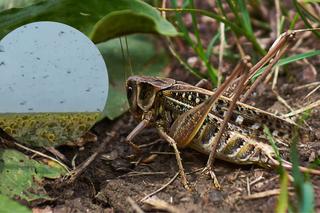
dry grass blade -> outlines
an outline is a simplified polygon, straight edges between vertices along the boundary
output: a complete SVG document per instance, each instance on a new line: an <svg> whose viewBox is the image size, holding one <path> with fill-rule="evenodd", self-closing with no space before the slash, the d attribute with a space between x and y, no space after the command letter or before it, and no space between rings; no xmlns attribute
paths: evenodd
<svg viewBox="0 0 320 213"><path fill-rule="evenodd" d="M280 191L280 189L274 189L265 191L257 193L256 193L246 196L243 197L243 199L248 200L257 199L271 196L278 195L279 195Z"/></svg>
<svg viewBox="0 0 320 213"><path fill-rule="evenodd" d="M126 199L130 204L133 210L138 213L144 213L144 212L138 205L131 197L127 197L127 199Z"/></svg>
<svg viewBox="0 0 320 213"><path fill-rule="evenodd" d="M168 182L162 186L162 187L155 191L149 194L140 200L140 202L143 202L147 199L161 191L171 184L177 177L178 177L179 173L178 171L173 177L173 178L170 179L169 182Z"/></svg>
<svg viewBox="0 0 320 213"><path fill-rule="evenodd" d="M282 116L284 118L288 118L302 113L306 111L320 106L320 100L319 100L315 102L299 109L291 112Z"/></svg>
<svg viewBox="0 0 320 213"><path fill-rule="evenodd" d="M165 201L158 198L151 197L153 198L149 198L143 201L143 203L147 204L151 206L156 209L166 211L172 213L181 213L183 212L176 207L172 205L171 205Z"/></svg>

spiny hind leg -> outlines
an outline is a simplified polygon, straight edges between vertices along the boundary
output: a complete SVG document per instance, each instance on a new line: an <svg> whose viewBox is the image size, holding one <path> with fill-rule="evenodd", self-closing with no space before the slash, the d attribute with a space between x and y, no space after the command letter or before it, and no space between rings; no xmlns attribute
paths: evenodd
<svg viewBox="0 0 320 213"><path fill-rule="evenodd" d="M175 141L175 140L168 135L160 128L158 128L158 131L161 137L167 141L174 149L175 154L177 163L179 168L180 178L181 176L181 181L183 185L186 189L190 190L190 187L189 187L185 172L184 173L184 168L183 166L181 157Z"/></svg>
<svg viewBox="0 0 320 213"><path fill-rule="evenodd" d="M207 173L209 173L214 182L214 185L218 188L220 188L220 186L213 170L213 163L215 158L217 146L227 126L237 102L241 94L244 89L244 83L247 79L249 75L249 70L252 65L251 65L250 61L250 57L246 56L241 61L235 68L233 72L231 73L240 73L241 76L239 82L236 82L236 87L235 92L232 97L232 100L222 123L221 124L218 132L214 137L211 143L212 145L210 154L208 159L207 164L204 170ZM230 87L230 84L226 85Z"/></svg>

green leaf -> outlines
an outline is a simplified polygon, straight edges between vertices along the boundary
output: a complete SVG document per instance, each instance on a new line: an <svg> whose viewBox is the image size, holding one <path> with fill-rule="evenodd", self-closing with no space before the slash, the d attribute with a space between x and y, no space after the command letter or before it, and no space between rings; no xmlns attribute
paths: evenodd
<svg viewBox="0 0 320 213"><path fill-rule="evenodd" d="M76 28L87 35L91 35L95 41L101 41L113 38L122 35L141 32L144 33L155 33L172 36L177 35L175 28L167 21L161 17L159 12L154 8L139 0L107 0L103 1L99 0L82 1L72 0L47 0L22 8L15 8L4 11L0 13L0 39L2 37L12 30L24 24L36 21L55 21L67 24ZM146 26L141 25L146 22Z"/></svg>
<svg viewBox="0 0 320 213"><path fill-rule="evenodd" d="M280 193L278 197L278 202L276 208L276 212L281 213L286 213L288 208L288 173L286 170L282 175L281 179L280 188Z"/></svg>
<svg viewBox="0 0 320 213"><path fill-rule="evenodd" d="M40 199L50 199L41 184L43 178L57 178L62 176L65 172L64 170L59 168L55 164L52 168L52 166L45 165L31 159L25 155L15 150L0 150L0 194L2 194L9 197L13 197L29 201Z"/></svg>
<svg viewBox="0 0 320 213"><path fill-rule="evenodd" d="M132 64L133 74L138 75L150 75L155 76L159 75L166 65L168 59L163 48L155 45L154 40L147 36L137 35L127 36L130 56L123 58L123 54L121 48L119 39L114 39L104 43L97 45L106 61L109 75L109 92L107 104L103 113L103 117L107 117L110 119L114 119L123 113L128 110L128 105L126 95L125 83L130 74L129 73L128 61L130 57ZM123 52L126 52L125 47L124 48ZM125 43L123 38L123 44Z"/></svg>
<svg viewBox="0 0 320 213"><path fill-rule="evenodd" d="M300 210L300 212L310 212L310 213L314 212L314 192L312 184L310 182L306 182L303 184L303 188L302 192L303 196L303 201Z"/></svg>
<svg viewBox="0 0 320 213"><path fill-rule="evenodd" d="M155 33L164 35L169 36L174 36L178 35L178 33L171 23L161 17L160 12L154 8L147 4L141 1L135 0L116 0L116 11L110 13L101 19L95 26L90 36L93 41L97 43L108 40L108 39L117 37L138 32L141 33Z"/></svg>
<svg viewBox="0 0 320 213"><path fill-rule="evenodd" d="M8 197L4 195L0 194L0 212L3 213L10 213L14 212L23 213L30 213L33 212L26 207L13 200L12 200Z"/></svg>

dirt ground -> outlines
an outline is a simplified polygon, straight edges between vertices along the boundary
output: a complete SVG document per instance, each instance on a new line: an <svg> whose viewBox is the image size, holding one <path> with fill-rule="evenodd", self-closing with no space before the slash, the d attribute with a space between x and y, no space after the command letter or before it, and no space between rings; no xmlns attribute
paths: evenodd
<svg viewBox="0 0 320 213"><path fill-rule="evenodd" d="M52 182L47 182L47 190L51 196L57 198L49 205L53 206L54 212L134 212L133 205L128 200L132 199L136 205L148 212L156 212L150 206L139 201L147 195L155 191L167 183L177 173L178 169L172 148L165 142L161 140L154 129L150 128L146 129L133 140L137 144L147 144L157 141L159 142L144 149L139 158L132 158L133 152L132 148L125 143L124 139L138 123L127 113L115 121L105 120L96 125L93 129L97 134L99 138L98 142L88 144L80 150L63 147L58 149L70 159L78 152L76 163L78 164L87 159L103 141L108 140L107 147L103 152L85 171L73 184L61 186L56 185ZM222 187L221 191L215 189L210 178L198 171L205 166L208 157L190 149L183 149L182 154L183 162L187 173L191 173L187 177L192 189L190 192L184 189L178 177L162 191L154 196L170 204L171 212L274 212L279 191L279 176L275 170L270 170L253 166L240 166L216 160L215 165L215 171ZM312 116L307 121L308 125L314 130L316 136L314 140L299 146L301 164L306 165L316 157L320 155L320 108L313 110ZM293 84L282 83L282 76L279 81L282 85L280 92L292 107L297 108L305 105L306 101L301 98L307 94L308 90L304 89L294 92L297 85L303 83L298 81ZM271 111L283 112L284 108L276 99L273 94L267 86L262 97L250 100L259 107ZM320 176L311 176L315 192L316 210L320 212ZM310 97L307 102L313 102L320 99L319 91ZM297 69L293 74L298 80L301 73ZM137 164L137 161L142 159L151 162ZM110 137L110 132L115 133L114 137ZM295 198L291 197L293 203Z"/></svg>
<svg viewBox="0 0 320 213"><path fill-rule="evenodd" d="M133 140L138 145L158 142L143 149L143 153L135 158L131 156L135 153L130 146L124 142L127 135L138 124L128 112L116 120L112 121L106 119L97 124L92 130L98 137L98 142L90 143L81 148L60 147L59 150L70 160L77 154L75 162L77 166L98 150L101 143L107 143L100 156L71 184L65 184L61 187L61 181L47 181L46 190L54 200L40 204L36 202L33 206L41 209L46 208L58 212L134 212L134 207L138 206L147 212L165 212L152 208L148 205L141 202L143 198L166 184L174 177L178 170L175 157L172 148L158 136L155 130L151 128L146 129ZM217 177L222 187L221 191L215 189L210 178L200 172L206 163L208 157L188 148L181 151L182 158L192 190L188 191L183 187L179 177L153 197L166 202L168 210L174 212L274 212L279 192L279 176L276 170L265 169L257 166L240 166L216 160L214 165ZM314 88L297 89L301 86L311 82L320 81L320 76L313 72L313 68L320 69L319 57L309 61L312 66L295 64L288 67L280 73L278 80L278 92L293 109L298 109L320 99L320 89L306 99L302 99ZM299 145L299 150L301 165L307 165L320 156L320 107L312 111L306 125L313 129L316 137L311 141ZM277 99L269 84L258 87L256 94L248 103L254 106L275 113L285 113L289 111ZM191 83L196 83L195 79L180 66L177 62L173 61L168 67L166 74L171 77ZM316 211L320 213L320 176L311 176L315 193ZM208 43L214 30L207 19L202 19L200 25L201 34L204 30L208 33L204 35L204 44ZM193 59L190 49L176 39L176 48L184 58ZM305 50L312 49L320 43L314 36L302 45ZM223 65L223 70L230 70L236 63L231 64L225 61ZM276 39L275 35L271 35L265 44L269 45ZM291 201L296 202L294 196L290 196ZM294 194L292 183L289 190ZM271 9L270 16L274 13L274 9ZM199 62L194 66L202 66ZM233 45L231 40L228 45Z"/></svg>

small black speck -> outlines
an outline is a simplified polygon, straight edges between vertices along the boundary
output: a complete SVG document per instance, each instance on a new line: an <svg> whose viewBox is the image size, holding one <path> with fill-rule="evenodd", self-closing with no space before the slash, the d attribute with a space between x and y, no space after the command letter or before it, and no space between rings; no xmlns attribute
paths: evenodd
<svg viewBox="0 0 320 213"><path fill-rule="evenodd" d="M60 36L64 34L65 32L64 31L60 31L58 35Z"/></svg>
<svg viewBox="0 0 320 213"><path fill-rule="evenodd" d="M31 78L34 80L37 78L33 77Z"/></svg>
<svg viewBox="0 0 320 213"><path fill-rule="evenodd" d="M1 63L0 61L0 66L5 65L5 62L3 60Z"/></svg>
<svg viewBox="0 0 320 213"><path fill-rule="evenodd" d="M40 57L36 57L37 60L40 60Z"/></svg>
<svg viewBox="0 0 320 213"><path fill-rule="evenodd" d="M89 88L84 91L89 92L91 91L91 88Z"/></svg>
<svg viewBox="0 0 320 213"><path fill-rule="evenodd" d="M22 66L21 64L20 68L24 68L23 64Z"/></svg>
<svg viewBox="0 0 320 213"><path fill-rule="evenodd" d="M23 77L26 75L22 74L20 75Z"/></svg>
<svg viewBox="0 0 320 213"><path fill-rule="evenodd" d="M66 101L62 100L58 103L62 104L65 103L65 102Z"/></svg>
<svg viewBox="0 0 320 213"><path fill-rule="evenodd" d="M27 103L25 100L19 103L19 104L23 106L24 105Z"/></svg>
<svg viewBox="0 0 320 213"><path fill-rule="evenodd" d="M68 69L67 74L71 74L71 71L69 70Z"/></svg>
<svg viewBox="0 0 320 213"><path fill-rule="evenodd" d="M41 78L45 79L49 77L49 76L50 75L46 75Z"/></svg>
<svg viewBox="0 0 320 213"><path fill-rule="evenodd" d="M29 111L33 111L33 108L28 108Z"/></svg>

